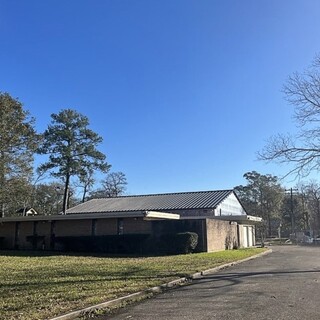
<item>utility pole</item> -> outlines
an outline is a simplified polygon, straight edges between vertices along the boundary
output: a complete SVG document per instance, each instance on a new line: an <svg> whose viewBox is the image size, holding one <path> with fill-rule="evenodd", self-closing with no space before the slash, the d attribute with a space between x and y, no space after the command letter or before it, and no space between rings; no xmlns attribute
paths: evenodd
<svg viewBox="0 0 320 320"><path fill-rule="evenodd" d="M291 219L291 233L292 235L295 231L295 226L293 204L293 191L298 191L298 189L295 189L291 188L289 189L284 190L287 191L285 192L290 191L290 203Z"/></svg>

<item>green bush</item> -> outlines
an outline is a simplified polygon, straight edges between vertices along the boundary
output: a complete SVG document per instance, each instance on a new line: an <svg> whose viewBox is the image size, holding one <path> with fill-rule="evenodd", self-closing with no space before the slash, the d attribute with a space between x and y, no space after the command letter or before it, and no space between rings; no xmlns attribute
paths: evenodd
<svg viewBox="0 0 320 320"><path fill-rule="evenodd" d="M194 251L198 243L198 234L193 232L186 232L184 233L178 233L177 236L177 247L179 251L179 253L190 253Z"/></svg>
<svg viewBox="0 0 320 320"><path fill-rule="evenodd" d="M164 234L159 237L150 237L148 240L148 246L145 251L149 253L166 254L184 254L193 252L196 247L198 243L198 234L191 232L186 232L182 233L178 233L174 234L172 233Z"/></svg>

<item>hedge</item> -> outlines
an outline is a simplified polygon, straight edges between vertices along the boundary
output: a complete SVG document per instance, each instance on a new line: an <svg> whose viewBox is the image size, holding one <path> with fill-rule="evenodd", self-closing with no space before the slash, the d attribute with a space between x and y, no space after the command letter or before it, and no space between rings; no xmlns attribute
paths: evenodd
<svg viewBox="0 0 320 320"><path fill-rule="evenodd" d="M158 237L145 234L108 235L106 236L74 236L56 237L54 242L61 244L64 251L91 252L100 252L116 254L180 254L193 252L197 245L198 241L198 234L191 232L183 232L185 233L168 234L164 234Z"/></svg>
<svg viewBox="0 0 320 320"><path fill-rule="evenodd" d="M149 236L148 234L128 234L126 235L118 235L96 236L75 236L55 237L55 242L62 244L65 251L90 252L100 252L122 254L139 253L143 253L143 245L145 241Z"/></svg>

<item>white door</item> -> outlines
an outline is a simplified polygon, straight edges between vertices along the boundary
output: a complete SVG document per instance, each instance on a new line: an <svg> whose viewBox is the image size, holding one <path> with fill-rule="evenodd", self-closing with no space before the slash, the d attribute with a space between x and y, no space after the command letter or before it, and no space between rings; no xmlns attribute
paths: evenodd
<svg viewBox="0 0 320 320"><path fill-rule="evenodd" d="M248 232L247 231L248 241L248 246L251 247L253 246L253 228L252 226L248 226L247 228Z"/></svg>
<svg viewBox="0 0 320 320"><path fill-rule="evenodd" d="M248 247L248 228L247 226L243 226L243 247L246 248Z"/></svg>

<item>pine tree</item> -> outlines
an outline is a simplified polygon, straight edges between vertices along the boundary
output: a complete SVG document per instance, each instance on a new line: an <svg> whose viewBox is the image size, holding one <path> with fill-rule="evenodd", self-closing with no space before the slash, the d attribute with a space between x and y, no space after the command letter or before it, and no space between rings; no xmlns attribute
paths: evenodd
<svg viewBox="0 0 320 320"><path fill-rule="evenodd" d="M87 169L105 171L110 167L105 161L106 156L96 149L97 145L101 143L102 139L99 135L88 128L89 124L88 118L74 110L70 109L65 109L57 114L51 114L52 121L43 135L43 143L39 151L40 154L45 154L49 155L48 161L40 166L39 171L50 171L52 176L62 179L64 183L63 208L63 214L67 209L71 177L75 176L82 179L86 175Z"/></svg>

